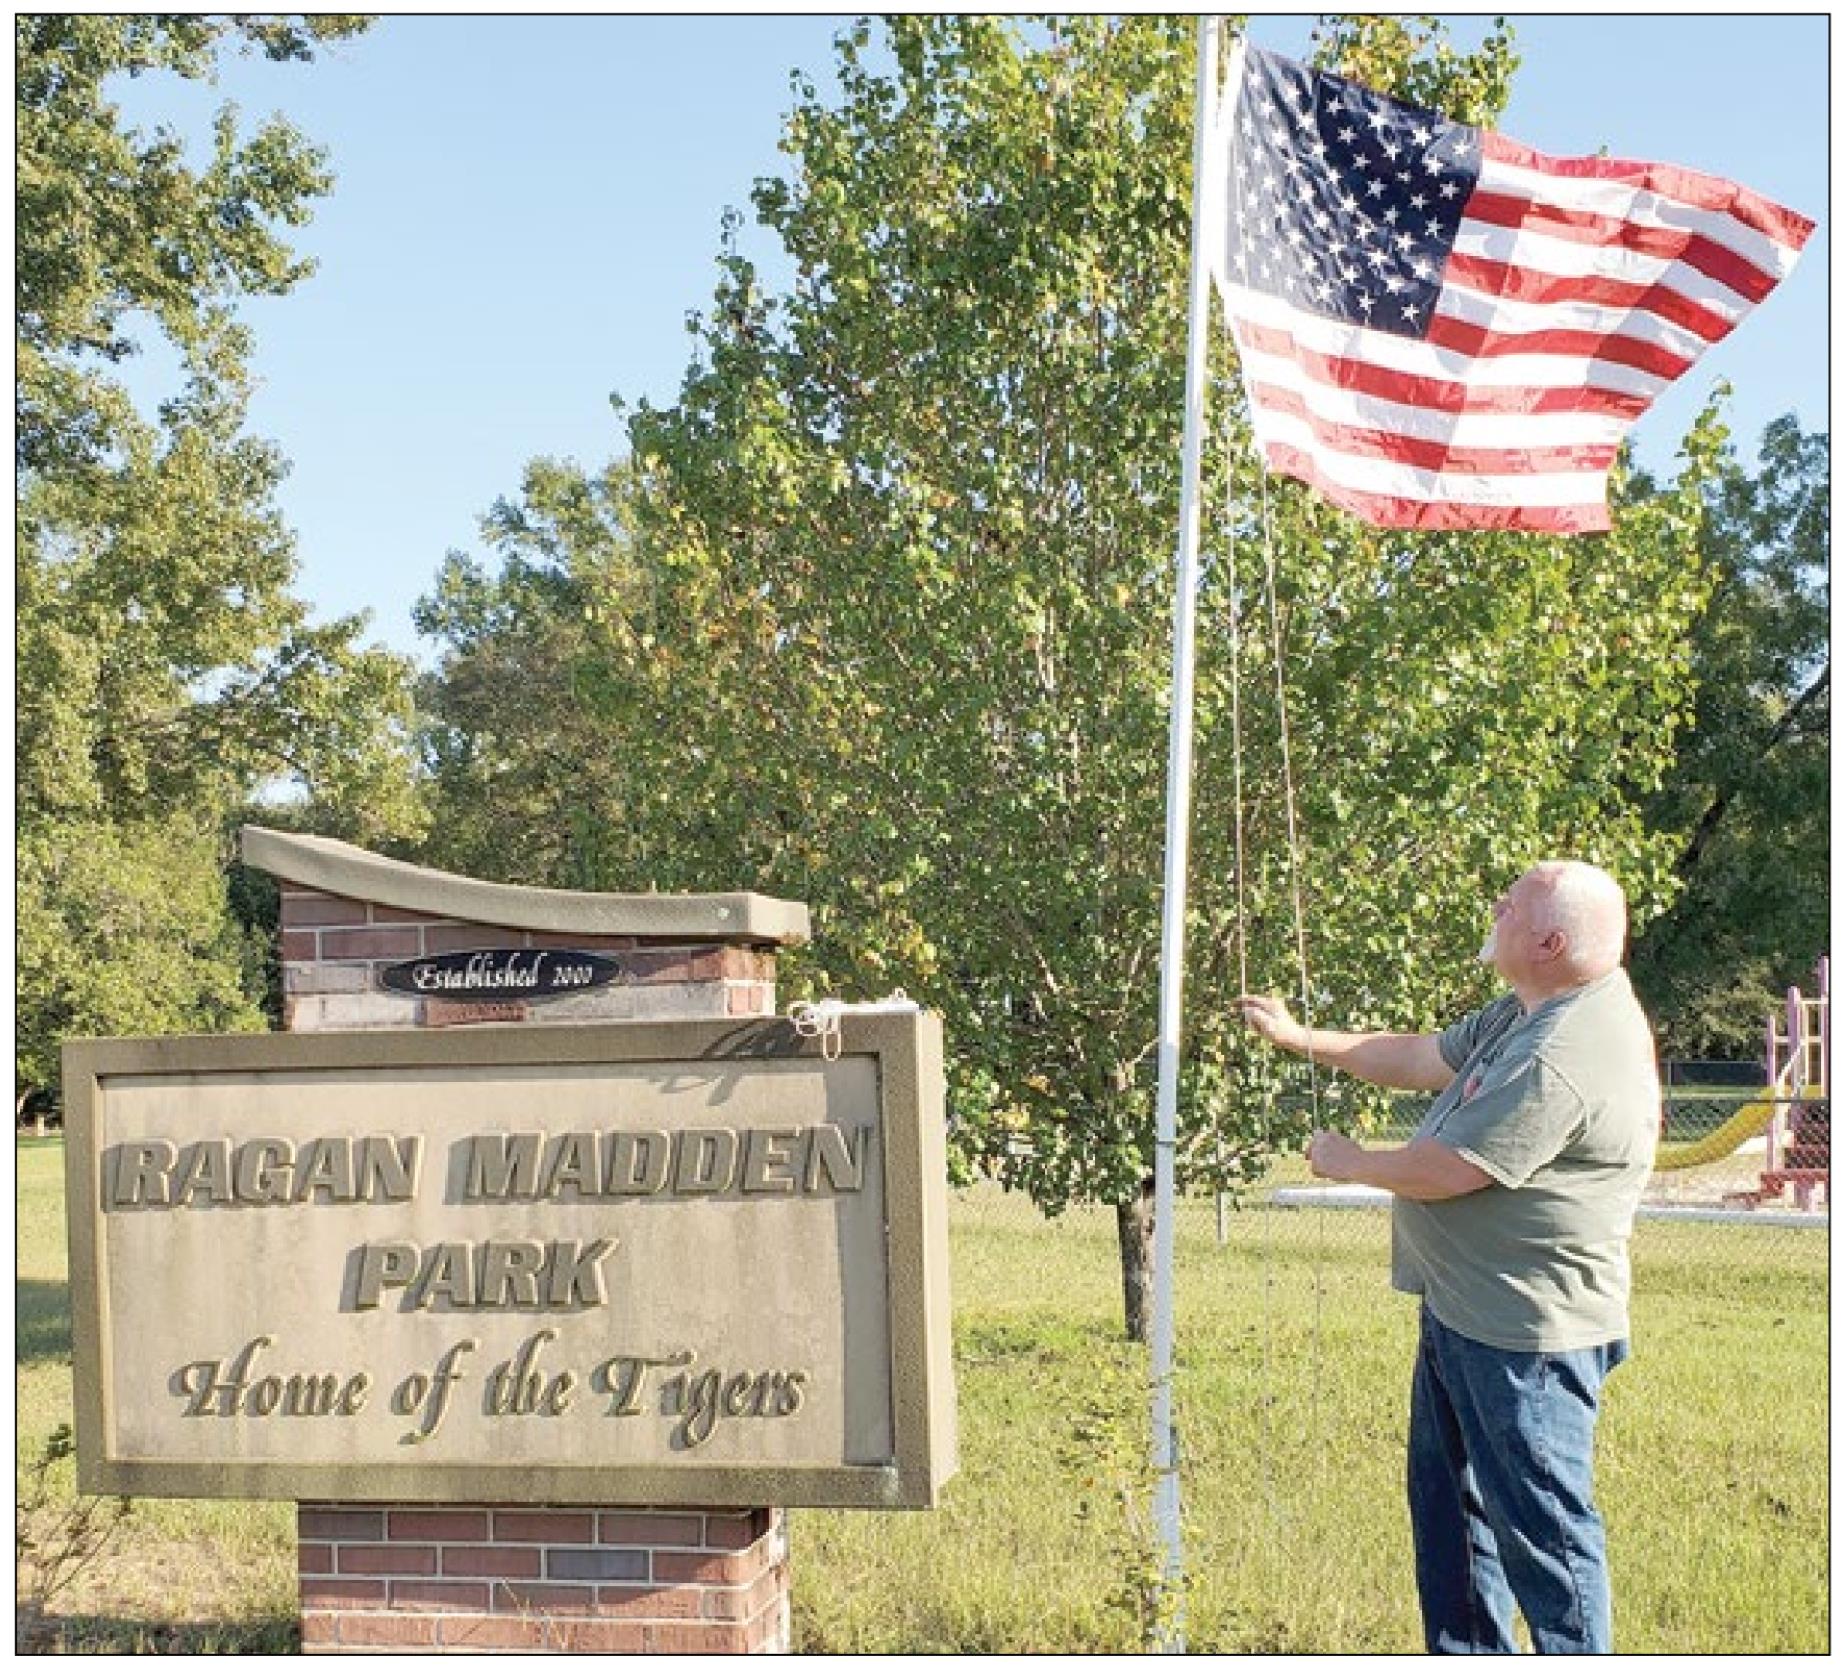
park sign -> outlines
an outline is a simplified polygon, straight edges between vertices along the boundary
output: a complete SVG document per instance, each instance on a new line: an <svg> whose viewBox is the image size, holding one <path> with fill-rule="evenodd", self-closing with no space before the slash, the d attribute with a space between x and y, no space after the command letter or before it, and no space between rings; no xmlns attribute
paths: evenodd
<svg viewBox="0 0 1841 1672"><path fill-rule="evenodd" d="M778 1018L76 1042L65 1063L79 1477L83 1490L115 1494L441 1502L931 1506L955 1462L946 1270L941 1041L936 1017L903 1012L848 1017L831 1051Z"/></svg>

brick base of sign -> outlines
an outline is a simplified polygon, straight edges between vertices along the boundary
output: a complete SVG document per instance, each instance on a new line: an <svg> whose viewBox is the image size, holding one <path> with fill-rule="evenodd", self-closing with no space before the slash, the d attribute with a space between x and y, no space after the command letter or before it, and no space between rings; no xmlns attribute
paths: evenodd
<svg viewBox="0 0 1841 1672"><path fill-rule="evenodd" d="M298 1506L302 1646L307 1653L449 1652L714 1653L788 1652L791 1645L785 1512L341 1504ZM686 945L626 936L556 934L435 917L283 883L281 898L284 1026L295 1032L516 1022L531 1025L618 1020L772 1015L775 1001L773 952L734 944ZM567 997L509 1003L410 996L383 990L378 972L392 963L450 952L549 947L614 955L623 968L619 983Z"/></svg>
<svg viewBox="0 0 1841 1672"><path fill-rule="evenodd" d="M300 1505L299 1550L303 1648L307 1653L451 1652L775 1653L791 1648L785 1513L770 1511Z"/></svg>

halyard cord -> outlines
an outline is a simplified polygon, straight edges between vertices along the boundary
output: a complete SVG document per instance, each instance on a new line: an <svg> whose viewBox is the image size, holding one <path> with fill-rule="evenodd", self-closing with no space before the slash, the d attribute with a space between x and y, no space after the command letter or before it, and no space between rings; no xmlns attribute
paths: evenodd
<svg viewBox="0 0 1841 1672"><path fill-rule="evenodd" d="M1231 725L1238 993L1250 992L1246 875L1244 757L1241 717L1241 599L1236 536L1231 518L1227 524L1226 547L1229 597L1230 719ZM1273 1267L1271 1211L1261 1219L1261 1280L1262 1332L1259 1407L1263 1484L1269 1519L1277 1523L1271 1423L1271 1398L1273 1343ZM1262 1153L1270 1153L1272 1124L1270 1096L1260 1100L1260 1145Z"/></svg>
<svg viewBox="0 0 1841 1672"><path fill-rule="evenodd" d="M1312 1132L1322 1128L1318 1068L1312 1043L1313 1007L1302 885L1303 850L1297 811L1284 664L1283 638L1277 613L1276 568L1269 494L1269 475L1261 458L1261 510L1265 557L1266 591L1271 634L1287 831L1287 848L1302 1015L1305 1031ZM1318 1214L1313 1242L1312 1449L1322 1467L1321 1400L1325 1234L1322 1214Z"/></svg>

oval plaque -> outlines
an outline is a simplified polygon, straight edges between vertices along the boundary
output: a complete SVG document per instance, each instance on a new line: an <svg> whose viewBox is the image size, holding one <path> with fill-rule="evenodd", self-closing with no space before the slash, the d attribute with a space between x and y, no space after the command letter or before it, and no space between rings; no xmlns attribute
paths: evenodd
<svg viewBox="0 0 1841 1672"><path fill-rule="evenodd" d="M625 973L617 959L574 949L485 949L432 955L387 966L378 971L380 984L390 991L418 996L465 1000L528 1000L561 997L609 985Z"/></svg>

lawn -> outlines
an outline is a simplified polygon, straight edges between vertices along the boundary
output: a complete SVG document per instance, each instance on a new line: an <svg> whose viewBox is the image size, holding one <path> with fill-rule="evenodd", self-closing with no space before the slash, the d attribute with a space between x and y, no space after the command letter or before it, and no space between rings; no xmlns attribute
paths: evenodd
<svg viewBox="0 0 1841 1672"><path fill-rule="evenodd" d="M795 1511L791 1521L796 1646L808 1652L1125 1650L1137 1646L1146 1573L1143 1358L1117 1341L1118 1283L1110 1213L1080 1212L1046 1223L1020 1202L980 1192L955 1201L952 1248L962 1468L935 1514ZM1229 1215L1220 1241L1212 1203L1185 1204L1178 1223L1179 1388L1189 1648L1216 1651L1385 1652L1417 1649L1400 1473L1412 1308L1386 1289L1384 1215L1255 1209ZM1828 1630L1828 1240L1825 1233L1649 1223L1639 1231L1635 1354L1607 1391L1599 1495L1611 1528L1620 1649L1639 1653L1825 1652ZM295 1648L292 1506L138 1501L106 1560L57 1601L33 1647L261 1652ZM69 1330L64 1275L60 1148L55 1141L19 1146L17 1436L22 1467L69 1414Z"/></svg>

